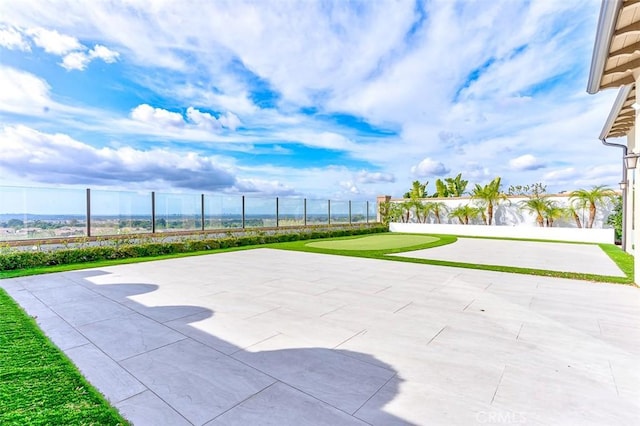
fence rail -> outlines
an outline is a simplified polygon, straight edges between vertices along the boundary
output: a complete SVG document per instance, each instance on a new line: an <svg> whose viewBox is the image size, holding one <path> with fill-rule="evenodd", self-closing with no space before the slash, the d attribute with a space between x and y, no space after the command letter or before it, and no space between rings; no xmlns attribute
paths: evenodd
<svg viewBox="0 0 640 426"><path fill-rule="evenodd" d="M179 193L110 191L106 190L14 187L0 187L0 241L76 237L112 236L127 234L160 234L164 232L247 229L330 224L348 224L376 222L376 203L368 201L343 201L285 197L254 197L241 195L189 194Z"/></svg>

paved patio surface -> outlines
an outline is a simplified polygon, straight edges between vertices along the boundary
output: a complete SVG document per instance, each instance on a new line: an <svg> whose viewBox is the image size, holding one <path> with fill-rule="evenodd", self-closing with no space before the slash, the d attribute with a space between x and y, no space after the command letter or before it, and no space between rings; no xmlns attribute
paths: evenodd
<svg viewBox="0 0 640 426"><path fill-rule="evenodd" d="M636 424L640 414L640 289L635 287L307 253L259 249L6 280L0 282L103 393L134 425L304 425L393 425L397 424L462 425L481 423L589 425Z"/></svg>
<svg viewBox="0 0 640 426"><path fill-rule="evenodd" d="M568 272L577 272L611 276L626 276L598 245L500 240L469 238L459 238L455 243L423 250L418 250L399 254L395 256L469 263L492 265L498 265Z"/></svg>

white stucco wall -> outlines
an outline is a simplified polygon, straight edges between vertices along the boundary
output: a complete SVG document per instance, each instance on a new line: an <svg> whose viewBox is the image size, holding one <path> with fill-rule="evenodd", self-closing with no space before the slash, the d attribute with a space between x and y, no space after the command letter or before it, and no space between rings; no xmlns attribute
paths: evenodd
<svg viewBox="0 0 640 426"><path fill-rule="evenodd" d="M499 225L497 226L537 227L536 219L535 215L525 210L519 208L522 202L527 200L527 197L509 197L508 201L501 202L498 206L494 206L494 224L491 226ZM422 200L425 202L444 202L450 210L462 205L470 204L476 206L475 201L469 197L461 197L459 198L431 198ZM608 228L606 221L613 208L613 203L608 203L605 205L598 205L596 217L593 227L595 229ZM577 228L575 221L569 218L564 218L555 220L552 228ZM567 207L569 203L569 195L553 195L548 198L557 202L560 207ZM457 218L449 218L445 212L441 217L442 224L460 224ZM588 221L589 213L588 208L578 212L583 227ZM427 221L429 223L435 223L435 218L431 214ZM409 222L414 223L417 221L412 212ZM472 223L482 225L482 219L478 218ZM400 203L406 200L400 199L391 199L392 202Z"/></svg>
<svg viewBox="0 0 640 426"><path fill-rule="evenodd" d="M536 226L496 226L474 225L439 224L405 223L390 223L390 232L422 233L429 234L446 234L462 236L488 237L534 239L596 243L614 243L614 232L612 228L607 229L563 228L543 228Z"/></svg>

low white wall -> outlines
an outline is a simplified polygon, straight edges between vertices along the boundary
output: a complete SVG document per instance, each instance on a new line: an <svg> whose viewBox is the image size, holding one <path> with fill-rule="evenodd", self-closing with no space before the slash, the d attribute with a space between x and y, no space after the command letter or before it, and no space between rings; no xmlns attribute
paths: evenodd
<svg viewBox="0 0 640 426"><path fill-rule="evenodd" d="M614 229L551 228L520 226L498 226L476 225L441 224L403 223L390 223L390 232L396 232L457 235L462 236L493 237L552 240L557 241L569 241L591 243L614 243Z"/></svg>
<svg viewBox="0 0 640 426"><path fill-rule="evenodd" d="M524 210L520 207L527 198L520 196L510 196L507 201L503 201L494 207L494 224L505 226L526 226L537 227L536 215L528 211ZM421 200L424 202L442 202L447 206L447 210L450 211L460 206L467 205L477 206L477 201L469 197L461 197L459 198L430 198ZM597 207L597 212L593 228L604 228L608 217L612 213L613 203L608 202L603 205L599 204ZM573 219L569 218L559 218L554 223L553 227L564 228L576 228L577 226ZM563 195L550 195L549 199L557 203L559 207L564 207L568 206L570 197L567 193ZM583 227L587 225L589 212L587 207L578 211L578 214ZM445 211L441 215L441 220L443 224L459 224L459 220L455 218L450 218ZM418 222L413 212L410 212L409 223L416 223ZM435 218L432 212L426 222L435 224ZM390 199L394 203L403 203L406 199ZM481 225L482 223L480 218L476 218L472 223Z"/></svg>

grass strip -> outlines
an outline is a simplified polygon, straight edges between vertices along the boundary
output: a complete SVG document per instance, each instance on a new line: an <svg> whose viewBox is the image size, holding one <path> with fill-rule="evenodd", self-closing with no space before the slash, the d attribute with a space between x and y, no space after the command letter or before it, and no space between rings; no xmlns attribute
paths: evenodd
<svg viewBox="0 0 640 426"><path fill-rule="evenodd" d="M0 279L14 278L35 275L72 271L86 269L114 266L124 264L130 264L187 257L213 254L218 253L246 250L257 248L262 244L253 245L201 251L169 254L154 256L104 260L91 262L66 264L3 271L0 271Z"/></svg>
<svg viewBox="0 0 640 426"><path fill-rule="evenodd" d="M404 248L418 245L431 243L439 240L439 238L424 235L414 234L384 233L386 234L379 234L371 235L359 238L337 240L333 239L307 243L308 246L319 248L347 250L378 250L398 248Z"/></svg>
<svg viewBox="0 0 640 426"><path fill-rule="evenodd" d="M0 288L0 425L124 425L128 424L112 406L83 377L71 362L40 330L34 320L25 313L7 294L4 290Z"/></svg>
<svg viewBox="0 0 640 426"><path fill-rule="evenodd" d="M385 250L351 250L329 249L310 246L307 241L288 242L269 245L270 247L278 249L328 254L378 259L392 261L471 269L522 274L597 282L623 284L634 284L633 271L633 257L613 244L598 244L603 250L620 268L627 276L622 277L538 269L498 265L491 265L427 259L420 259L407 257L387 256L389 254L400 253L439 246L456 242L458 236L437 234L432 236L438 237L439 241L415 246ZM341 239L351 239L360 237L345 237Z"/></svg>

